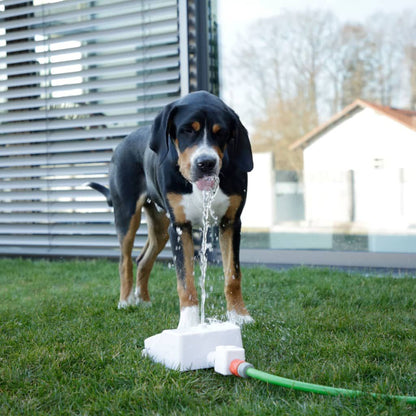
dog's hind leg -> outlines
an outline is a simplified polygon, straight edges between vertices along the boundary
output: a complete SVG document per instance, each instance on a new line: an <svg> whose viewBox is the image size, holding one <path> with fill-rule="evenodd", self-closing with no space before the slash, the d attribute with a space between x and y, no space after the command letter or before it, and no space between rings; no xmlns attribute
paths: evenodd
<svg viewBox="0 0 416 416"><path fill-rule="evenodd" d="M150 302L150 298L148 288L148 281L154 263L158 255L164 248L169 238L168 230L169 222L165 212L158 212L154 204L152 203L146 203L144 207L146 215L148 230L148 238L140 256L136 259L137 265L137 279L135 296L139 301Z"/></svg>
<svg viewBox="0 0 416 416"><path fill-rule="evenodd" d="M119 271L120 279L120 298L118 306L120 309L136 303L133 290L133 275L132 252L136 233L140 225L142 208L145 200L145 196L138 198L135 209L132 213L124 207L115 207L115 211L119 210L116 216L116 227L118 231L121 252L120 255Z"/></svg>

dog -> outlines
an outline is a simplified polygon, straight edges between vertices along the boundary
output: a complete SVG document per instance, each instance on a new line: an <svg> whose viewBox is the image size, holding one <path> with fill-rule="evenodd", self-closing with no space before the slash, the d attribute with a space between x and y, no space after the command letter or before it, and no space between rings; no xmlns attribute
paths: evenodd
<svg viewBox="0 0 416 416"><path fill-rule="evenodd" d="M119 266L120 282L120 293L119 308L150 301L148 286L149 276L155 260L170 238L177 277L177 288L180 305L179 329L199 325L198 297L194 282L194 248L192 234L193 226L201 226L202 216L203 191L212 190L219 179L219 185L212 203L211 210L218 223L225 282L224 290L227 304L227 318L238 325L252 321L242 298L239 254L241 223L240 217L245 203L247 190L247 174L253 167L251 147L247 131L234 111L216 96L204 91L197 91L179 99L164 107L151 126L141 127L126 137L116 148L111 159L109 173L109 188L94 182L87 184L105 196L108 204L114 208L115 225L119 240L121 253ZM146 214L148 229L147 241L137 261L136 287L133 291L133 277L132 252L135 235L141 222L142 208Z"/></svg>

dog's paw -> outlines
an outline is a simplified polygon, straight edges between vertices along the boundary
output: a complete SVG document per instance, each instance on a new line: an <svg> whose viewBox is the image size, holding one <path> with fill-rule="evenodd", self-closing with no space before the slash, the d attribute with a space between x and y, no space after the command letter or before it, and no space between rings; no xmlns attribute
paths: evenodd
<svg viewBox="0 0 416 416"><path fill-rule="evenodd" d="M131 307L150 307L152 306L152 302L148 301L144 301L140 299L133 299L135 300L131 302L127 301L119 301L118 305L118 309L125 309Z"/></svg>
<svg viewBox="0 0 416 416"><path fill-rule="evenodd" d="M141 306L150 307L152 302L148 301L144 301L144 300L140 298L140 294L137 290L135 291L132 290L127 299L125 300L120 300L118 304L118 309L125 309L132 306Z"/></svg>
<svg viewBox="0 0 416 416"><path fill-rule="evenodd" d="M128 308L130 306L128 302L129 301L119 301L118 304L118 308L119 310Z"/></svg>
<svg viewBox="0 0 416 416"><path fill-rule="evenodd" d="M135 306L151 307L152 303L150 300L145 300L141 297L140 288L139 290L138 286L134 292L134 302Z"/></svg>
<svg viewBox="0 0 416 416"><path fill-rule="evenodd" d="M191 306L189 307L185 307L181 309L180 314L180 318L178 326L178 329L184 329L196 326L200 324L199 311L199 310L198 306Z"/></svg>
<svg viewBox="0 0 416 416"><path fill-rule="evenodd" d="M238 313L234 310L230 310L232 311L227 311L227 320L230 322L239 326L241 326L245 324L254 323L254 319L249 315L248 314L244 315Z"/></svg>

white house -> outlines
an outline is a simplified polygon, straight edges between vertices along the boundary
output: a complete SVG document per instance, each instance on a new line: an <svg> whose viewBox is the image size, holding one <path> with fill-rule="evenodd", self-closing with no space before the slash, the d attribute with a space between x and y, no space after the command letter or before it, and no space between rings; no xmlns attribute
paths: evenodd
<svg viewBox="0 0 416 416"><path fill-rule="evenodd" d="M326 226L344 226L374 230L408 230L416 228L416 112L377 105L361 100L356 101L334 116L325 124L312 131L295 143L291 148L302 148L304 157L305 220L311 225Z"/></svg>
<svg viewBox="0 0 416 416"><path fill-rule="evenodd" d="M252 231L269 231L274 222L275 202L275 196L274 191L275 183L273 165L273 158L272 153L254 153L253 158L254 166L253 171L248 174L248 190L246 204L242 214L242 224L243 228Z"/></svg>

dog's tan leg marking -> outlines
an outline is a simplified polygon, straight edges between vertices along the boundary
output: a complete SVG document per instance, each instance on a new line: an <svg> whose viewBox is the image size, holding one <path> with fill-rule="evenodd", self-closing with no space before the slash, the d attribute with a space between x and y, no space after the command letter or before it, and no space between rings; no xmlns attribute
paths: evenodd
<svg viewBox="0 0 416 416"><path fill-rule="evenodd" d="M140 225L141 219L141 211L146 197L140 197L136 204L136 210L134 214L131 218L128 230L124 236L120 238L121 253L119 266L120 284L120 296L119 307L124 307L129 305L132 301L133 291L132 293L133 281L133 275L132 252L136 233Z"/></svg>
<svg viewBox="0 0 416 416"><path fill-rule="evenodd" d="M187 222L186 217L182 204L182 195L168 192L167 197L168 201L173 211L174 219L171 226L176 228L177 241L171 241L172 244L176 244L178 249L173 248L176 253L177 288L180 302L181 312L184 308L198 305L198 299L194 281L194 248L192 236L192 228L191 223Z"/></svg>
<svg viewBox="0 0 416 416"><path fill-rule="evenodd" d="M191 230L186 227L182 228L181 241L183 248L184 266L184 279L182 276L178 276L177 284L177 288L180 301L180 306L181 310L186 307L194 306L198 305L198 297L194 282L194 264L193 260L194 254L194 248Z"/></svg>
<svg viewBox="0 0 416 416"><path fill-rule="evenodd" d="M228 313L236 316L234 317L241 317L241 321L250 321L251 319L244 304L241 288L241 273L239 261L239 244L235 237L235 233L239 233L241 227L239 218L236 223L236 215L242 203L242 197L233 194L230 198L230 205L222 221L220 228L220 246L222 254L225 282L224 292L226 297Z"/></svg>
<svg viewBox="0 0 416 416"><path fill-rule="evenodd" d="M136 291L135 295L137 299L146 302L150 302L150 297L148 289L148 282L153 265L158 255L164 248L169 238L168 230L169 222L165 212L158 212L153 203L144 207L146 214L148 229L148 237L145 246L137 260L137 268Z"/></svg>
<svg viewBox="0 0 416 416"><path fill-rule="evenodd" d="M169 193L168 192L167 197L169 204L172 208L174 216L174 221L172 222L179 223L186 223L186 217L184 209L182 205L182 195L175 193Z"/></svg>

